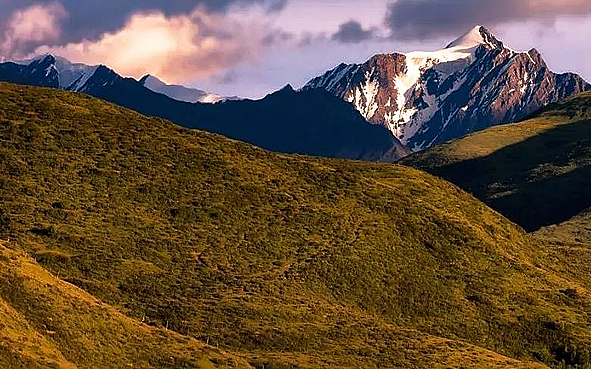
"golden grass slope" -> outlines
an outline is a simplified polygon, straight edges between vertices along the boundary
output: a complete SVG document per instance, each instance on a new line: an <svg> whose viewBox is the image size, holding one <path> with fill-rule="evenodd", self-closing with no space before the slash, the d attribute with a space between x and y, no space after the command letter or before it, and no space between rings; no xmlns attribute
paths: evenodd
<svg viewBox="0 0 591 369"><path fill-rule="evenodd" d="M21 252L7 248L3 242L0 246L0 322L0 367L5 368L108 368L251 368L244 360L207 346L192 339L163 329L149 327L125 317L110 307L72 285L57 279ZM523 363L465 343L430 336L411 331L402 331L389 327L391 333L407 339L405 354L414 363L413 367L478 368L485 366L491 368L534 368L543 366ZM357 367L362 364L371 366L371 362L336 362L327 358L279 354L274 357L267 354L276 365L291 367L296 363L300 367ZM255 352L241 354L256 363L258 359Z"/></svg>
<svg viewBox="0 0 591 369"><path fill-rule="evenodd" d="M26 252L54 275L75 286L114 308L73 310L39 283L32 298L20 297L21 288L4 291L2 299L20 314L52 311L51 319L74 314L55 329L43 316L30 315L23 321L50 342L47 357L86 367L110 361L121 348L121 364L133 359L140 365L167 365L169 356L194 360L190 350L204 349L202 358L207 358L213 345L242 358L255 368L386 367L523 367L588 365L591 340L590 293L578 273L563 274L564 265L550 246L526 235L520 228L458 188L436 177L402 166L279 155L204 132L184 130L160 119L151 119L93 98L59 91L0 84L0 237L9 238L15 253ZM98 322L88 330L74 322L101 314L123 318L118 312L136 320L119 321L115 334ZM67 332L74 349L45 331ZM107 346L102 356L82 355L84 344L96 352ZM127 352L115 343L134 338ZM200 362L190 361L175 366L195 367ZM193 339L210 344L200 346Z"/></svg>
<svg viewBox="0 0 591 369"><path fill-rule="evenodd" d="M3 368L96 368L100 367L119 368L131 367L138 368L201 368L205 369L217 367L236 368L250 367L244 361L197 341L163 329L146 326L125 316L78 288L56 278L22 253L8 248L3 243L0 247L0 327L0 362Z"/></svg>

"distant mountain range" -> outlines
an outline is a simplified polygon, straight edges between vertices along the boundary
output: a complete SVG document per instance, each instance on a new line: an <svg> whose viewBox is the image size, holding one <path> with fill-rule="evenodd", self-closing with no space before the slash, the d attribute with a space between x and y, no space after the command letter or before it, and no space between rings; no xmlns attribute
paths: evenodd
<svg viewBox="0 0 591 369"><path fill-rule="evenodd" d="M258 101L222 99L216 103L187 102L182 100L220 100L199 90L167 85L152 76L147 76L138 81L132 78L124 78L106 66L89 66L71 63L63 58L46 55L24 63L9 62L0 64L0 81L45 87L50 87L89 94L150 116L165 118L185 127L205 130L250 143L272 151L351 159L395 161L408 153L405 147L386 129L370 124L349 104L321 89L296 92L289 86Z"/></svg>
<svg viewBox="0 0 591 369"><path fill-rule="evenodd" d="M225 100L239 100L239 97L235 96L230 97L226 97L215 94L208 93L204 91L179 85L169 85L160 80L156 77L148 74L140 79L139 83L151 90L165 95L176 100L187 102L194 102L213 103Z"/></svg>
<svg viewBox="0 0 591 369"><path fill-rule="evenodd" d="M550 71L540 54L534 48L528 52L517 52L507 47L484 27L478 26L440 51L385 54L376 55L363 64L342 64L321 76L313 79L297 92L290 87L272 94L259 101L234 101L237 97L223 97L200 90L177 85L168 85L152 75L147 75L139 80L123 77L107 67L72 63L63 58L46 55L24 62L0 63L0 80L14 83L57 88L90 94L145 114L165 118L185 127L207 130L278 152L368 160L395 161L411 153L495 125L518 121L542 107L575 93L591 89L591 85L574 73L557 74Z"/></svg>
<svg viewBox="0 0 591 369"><path fill-rule="evenodd" d="M343 64L310 81L304 88L322 88L354 105L368 121L387 127L404 144L415 151L495 125L518 121L539 108L575 93L591 89L591 85L574 73L556 74L550 71L539 52L534 49L527 52L517 52L507 47L483 26L477 26L442 50L433 52L419 52L386 54L376 55L363 64Z"/></svg>
<svg viewBox="0 0 591 369"><path fill-rule="evenodd" d="M0 64L0 75L3 80L9 80L22 84L58 88L70 91L81 92L87 92L91 89L97 89L94 79L98 76L107 74L110 69L102 65L92 66L80 63L73 63L62 57L47 54L28 60L4 63ZM238 97L225 97L205 92L201 90L178 85L168 85L156 77L148 74L137 81L143 86L155 92L163 94L180 101L212 103L227 99L238 99ZM117 74L114 78L122 77Z"/></svg>
<svg viewBox="0 0 591 369"><path fill-rule="evenodd" d="M351 105L321 89L302 91L295 91L290 85L259 100L227 100L213 104L180 102L145 88L132 79L123 79L92 92L90 94L132 109L149 116L156 116L171 120L185 127L209 131L256 145L269 150L286 153L296 153L317 156L377 161L381 160L394 161L409 154L407 149L384 127L369 124Z"/></svg>

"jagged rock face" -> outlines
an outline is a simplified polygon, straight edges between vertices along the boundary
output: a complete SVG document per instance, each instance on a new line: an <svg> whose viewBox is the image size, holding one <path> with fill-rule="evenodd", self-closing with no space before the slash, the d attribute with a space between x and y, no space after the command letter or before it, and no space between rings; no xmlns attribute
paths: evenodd
<svg viewBox="0 0 591 369"><path fill-rule="evenodd" d="M25 63L16 63L12 62L0 63L0 80L8 82L45 87L58 88L71 91L90 93L91 90L95 90L101 86L105 86L113 83L122 77L118 75L113 71L106 67L102 66L90 66L82 64L71 63L65 59L49 55L45 55L34 59Z"/></svg>
<svg viewBox="0 0 591 369"><path fill-rule="evenodd" d="M355 106L366 119L371 119L372 122L387 125L386 117L398 112L396 103L391 100L398 88L396 81L398 76L406 72L406 56L402 54L381 54L373 57L365 63L360 65L352 65L342 64L333 70L309 82L305 88L322 88L354 104Z"/></svg>
<svg viewBox="0 0 591 369"><path fill-rule="evenodd" d="M7 80L15 83L31 85L36 85L42 87L50 87L55 88L59 87L59 80L57 71L54 66L55 64L55 57L49 56L31 61L29 64L25 65L9 62L0 64L0 80Z"/></svg>
<svg viewBox="0 0 591 369"><path fill-rule="evenodd" d="M304 88L322 88L352 103L368 121L385 126L403 143L415 151L494 125L517 121L543 106L575 93L591 89L591 85L573 73L557 74L550 71L539 53L534 48L526 53L513 51L492 35L486 28L478 26L440 51L377 55L362 64L343 64L319 77L311 80Z"/></svg>
<svg viewBox="0 0 591 369"><path fill-rule="evenodd" d="M112 70L104 66L99 66L96 70L92 76L84 85L80 90L82 92L89 93L87 94L95 95L107 87L114 85L124 79L122 77Z"/></svg>

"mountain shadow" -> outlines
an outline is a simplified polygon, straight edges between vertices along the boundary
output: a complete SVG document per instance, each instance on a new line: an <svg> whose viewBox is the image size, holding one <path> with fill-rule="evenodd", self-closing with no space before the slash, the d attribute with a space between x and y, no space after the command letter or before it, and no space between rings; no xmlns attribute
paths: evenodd
<svg viewBox="0 0 591 369"><path fill-rule="evenodd" d="M523 141L500 149L486 156L466 160L437 167L425 162L418 165L431 173L449 180L483 201L528 231L533 231L545 226L565 221L591 206L591 120L581 120L576 122L560 125L540 133Z"/></svg>
<svg viewBox="0 0 591 369"><path fill-rule="evenodd" d="M297 92L290 85L260 100L230 100L214 104L181 102L139 86L138 82L132 79L123 79L110 86L101 86L98 90L90 89L89 94L137 111L143 114L168 119L185 127L204 130L256 145L269 150L278 152L303 154L317 156L369 160L379 160L393 150L405 150L395 137L383 127L370 124L349 104L320 89Z"/></svg>

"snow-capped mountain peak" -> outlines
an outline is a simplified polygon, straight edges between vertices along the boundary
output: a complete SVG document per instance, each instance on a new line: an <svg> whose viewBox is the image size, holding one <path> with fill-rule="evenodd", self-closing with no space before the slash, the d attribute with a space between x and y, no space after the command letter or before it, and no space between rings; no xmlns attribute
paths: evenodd
<svg viewBox="0 0 591 369"><path fill-rule="evenodd" d="M485 45L492 48L503 48L503 43L496 38L485 26L477 25L468 32L455 40L446 46L446 49L456 48L457 49L468 49L477 47L481 45Z"/></svg>
<svg viewBox="0 0 591 369"><path fill-rule="evenodd" d="M80 63L73 63L63 57L55 56L51 54L43 54L27 60L15 61L14 63L24 67L28 67L30 74L38 73L41 69L45 71L45 77L49 80L44 82L52 87L75 91L82 91L86 83L96 72L99 66L91 66Z"/></svg>
<svg viewBox="0 0 591 369"><path fill-rule="evenodd" d="M383 54L377 55L362 64L342 64L309 82L304 88L322 88L347 101L351 102L368 121L385 126L404 144L415 151L492 125L512 122L520 119L542 106L583 90L591 89L590 85L576 74L556 74L550 71L539 54L535 50L519 53L507 47L483 26L477 26L452 42L444 49L438 51Z"/></svg>
<svg viewBox="0 0 591 369"><path fill-rule="evenodd" d="M54 64L59 76L60 88L76 91L80 90L95 73L99 67L98 65L91 66L80 63L73 63L66 59L61 57L55 57L55 62Z"/></svg>

